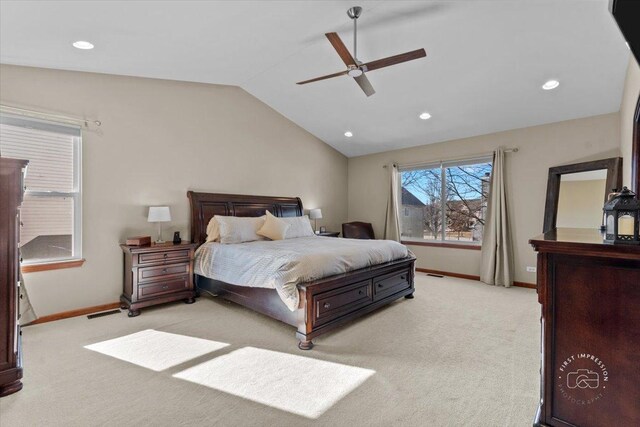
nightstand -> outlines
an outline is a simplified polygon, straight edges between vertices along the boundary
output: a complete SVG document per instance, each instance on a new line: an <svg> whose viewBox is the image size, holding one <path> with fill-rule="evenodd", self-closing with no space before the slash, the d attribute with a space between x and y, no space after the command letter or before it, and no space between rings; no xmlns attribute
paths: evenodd
<svg viewBox="0 0 640 427"><path fill-rule="evenodd" d="M341 232L328 231L324 231L326 232L321 232L317 233L318 236L331 237L339 237L340 233Z"/></svg>
<svg viewBox="0 0 640 427"><path fill-rule="evenodd" d="M189 243L174 244L170 242L168 243L137 246L120 245L124 254L124 269L123 292L120 299L121 303L121 308L129 310L128 317L134 317L140 314L140 308L183 299L187 303L195 303L195 293L193 283L193 262L194 254L197 244Z"/></svg>

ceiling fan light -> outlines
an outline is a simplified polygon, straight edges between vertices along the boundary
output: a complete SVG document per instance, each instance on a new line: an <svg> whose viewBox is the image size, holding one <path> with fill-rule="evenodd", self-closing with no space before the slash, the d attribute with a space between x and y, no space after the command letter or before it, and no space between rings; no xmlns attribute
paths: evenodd
<svg viewBox="0 0 640 427"><path fill-rule="evenodd" d="M354 78L361 76L363 73L363 71L361 69L357 68L353 68L348 71L348 75Z"/></svg>
<svg viewBox="0 0 640 427"><path fill-rule="evenodd" d="M431 114L428 113L428 112L424 112L419 115L419 118L423 120L427 120L431 118Z"/></svg>
<svg viewBox="0 0 640 427"><path fill-rule="evenodd" d="M542 85L542 89L545 90L552 90L558 87L560 83L556 80L549 80Z"/></svg>
<svg viewBox="0 0 640 427"><path fill-rule="evenodd" d="M345 136L350 138L351 136L352 138L353 134L351 131L346 131L344 134Z"/></svg>

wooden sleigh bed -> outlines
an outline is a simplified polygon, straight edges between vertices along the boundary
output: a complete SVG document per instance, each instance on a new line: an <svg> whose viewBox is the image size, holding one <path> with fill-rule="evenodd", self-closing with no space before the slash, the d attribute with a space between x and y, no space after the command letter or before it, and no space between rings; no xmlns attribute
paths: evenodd
<svg viewBox="0 0 640 427"><path fill-rule="evenodd" d="M290 312L275 289L238 286L196 275L195 284L197 294L203 291L229 300L296 327L300 350L312 349L312 339L328 331L403 297L413 298L415 257L409 257L299 284L300 303L297 310ZM203 193L188 191L191 210L191 241L200 245L206 241L206 228L213 215L250 217L263 216L268 209L274 216L285 217L302 216L304 211L300 198L293 198Z"/></svg>

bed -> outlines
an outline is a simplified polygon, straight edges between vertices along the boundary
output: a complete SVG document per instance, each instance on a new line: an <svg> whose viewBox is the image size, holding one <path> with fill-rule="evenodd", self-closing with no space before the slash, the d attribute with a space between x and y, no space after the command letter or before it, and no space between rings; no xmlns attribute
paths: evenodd
<svg viewBox="0 0 640 427"><path fill-rule="evenodd" d="M297 328L298 347L304 351L313 348L313 338L342 325L401 298L413 298L414 288L414 258L409 252L405 257L346 272L296 284L298 298L297 307L292 310L286 305L276 289L262 287L238 285L196 274L195 283L197 293L205 292L226 299L293 326ZM255 196L195 192L188 191L191 211L191 241L200 245L205 244L207 224L214 215L249 217L263 216L267 210L277 217L289 217L302 216L304 211L300 198ZM332 240L336 238L311 237L315 239Z"/></svg>

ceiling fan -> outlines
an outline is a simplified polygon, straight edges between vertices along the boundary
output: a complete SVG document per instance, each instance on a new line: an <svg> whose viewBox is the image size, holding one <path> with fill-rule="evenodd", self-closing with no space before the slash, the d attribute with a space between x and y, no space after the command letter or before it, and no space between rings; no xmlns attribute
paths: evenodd
<svg viewBox="0 0 640 427"><path fill-rule="evenodd" d="M326 33L325 35L347 67L347 70L299 82L297 84L301 85L344 75L348 75L353 78L368 97L376 93L366 75L367 72L409 61L425 57L426 53L424 49L420 49L365 63L362 62L357 59L357 19L362 15L362 8L357 6L349 9L346 14L354 21L354 40L353 57L340 38L337 33Z"/></svg>

